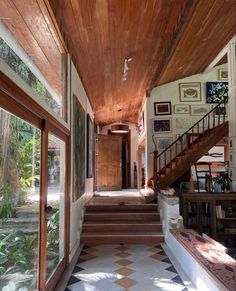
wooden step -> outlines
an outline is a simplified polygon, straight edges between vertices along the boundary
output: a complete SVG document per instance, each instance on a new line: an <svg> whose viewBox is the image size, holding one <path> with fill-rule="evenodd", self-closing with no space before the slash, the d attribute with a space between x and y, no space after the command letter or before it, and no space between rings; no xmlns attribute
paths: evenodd
<svg viewBox="0 0 236 291"><path fill-rule="evenodd" d="M88 232L128 232L133 231L142 232L155 231L159 232L162 231L162 224L157 222L145 222L129 223L125 222L117 223L103 223L91 222L87 222L83 224L83 232L87 233Z"/></svg>
<svg viewBox="0 0 236 291"><path fill-rule="evenodd" d="M139 233L133 232L128 234L118 233L105 233L107 234L102 233L84 234L82 232L81 239L81 243L88 244L123 244L140 244L157 243L164 242L164 238L163 234L158 232L152 233Z"/></svg>
<svg viewBox="0 0 236 291"><path fill-rule="evenodd" d="M140 212L138 211L145 212L157 212L158 205L156 204L136 204L138 205L130 204L120 205L114 204L110 204L104 205L87 205L86 208L86 213L109 212L130 212L135 211Z"/></svg>
<svg viewBox="0 0 236 291"><path fill-rule="evenodd" d="M112 221L120 222L124 221L128 222L139 221L159 221L160 219L160 215L157 213L152 213L136 212L138 213L132 212L121 213L123 212L119 213L85 213L84 220L84 222L90 221L94 221L96 222L101 221L105 222Z"/></svg>

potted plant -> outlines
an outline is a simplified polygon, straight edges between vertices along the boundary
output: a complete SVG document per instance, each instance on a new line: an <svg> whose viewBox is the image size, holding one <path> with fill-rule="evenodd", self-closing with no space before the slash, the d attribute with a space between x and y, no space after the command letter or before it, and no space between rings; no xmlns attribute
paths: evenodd
<svg viewBox="0 0 236 291"><path fill-rule="evenodd" d="M225 173L219 173L221 174L213 178L214 184L214 192L222 192L222 191L226 192L230 191L230 185L232 180L231 179L229 176L228 172L223 172Z"/></svg>

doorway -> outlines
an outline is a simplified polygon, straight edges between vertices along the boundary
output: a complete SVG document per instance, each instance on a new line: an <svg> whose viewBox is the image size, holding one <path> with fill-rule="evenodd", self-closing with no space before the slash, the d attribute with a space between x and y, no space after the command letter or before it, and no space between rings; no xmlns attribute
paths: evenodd
<svg viewBox="0 0 236 291"><path fill-rule="evenodd" d="M110 129L108 131L108 135L120 136L122 140L122 154L121 152L122 158L122 163L121 167L122 171L122 189L130 189L131 185L131 133L130 129L128 133L112 133Z"/></svg>

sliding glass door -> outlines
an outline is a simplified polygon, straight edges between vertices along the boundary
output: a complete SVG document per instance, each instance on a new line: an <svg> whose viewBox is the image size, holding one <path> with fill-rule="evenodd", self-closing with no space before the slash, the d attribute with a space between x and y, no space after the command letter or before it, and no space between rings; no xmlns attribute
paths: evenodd
<svg viewBox="0 0 236 291"><path fill-rule="evenodd" d="M55 126L50 117L46 120L33 113L23 106L9 97L4 96L0 89L0 290L19 290L23 291L38 290L52 290L65 267L68 244L66 222L68 215L66 201L67 186L65 182L69 167L66 158L66 152L68 140L68 133L61 131L59 126Z"/></svg>
<svg viewBox="0 0 236 291"><path fill-rule="evenodd" d="M48 137L48 182L47 205L47 248L46 252L47 258L46 270L47 268L46 278L48 279L54 274L55 270L59 263L63 260L64 256L64 236L64 225L65 193L65 142L59 138L54 135L50 133Z"/></svg>
<svg viewBox="0 0 236 291"><path fill-rule="evenodd" d="M41 130L32 124L0 108L0 290L38 290L39 265L40 225L39 223L40 201L41 159Z"/></svg>

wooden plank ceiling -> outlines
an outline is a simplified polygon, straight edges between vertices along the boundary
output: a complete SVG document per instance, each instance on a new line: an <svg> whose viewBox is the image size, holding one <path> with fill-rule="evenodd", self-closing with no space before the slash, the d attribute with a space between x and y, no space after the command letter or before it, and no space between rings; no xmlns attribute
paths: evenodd
<svg viewBox="0 0 236 291"><path fill-rule="evenodd" d="M30 0L0 0L0 19L11 32L17 40L41 71L49 83L60 96L61 93L61 53L58 41L44 11L42 11L42 1Z"/></svg>
<svg viewBox="0 0 236 291"><path fill-rule="evenodd" d="M185 20L186 24L183 29L176 38L169 54L164 61L165 63L162 69L157 72L154 80L156 85L160 85L166 83L188 76L203 72L233 37L236 33L236 0L197 0L195 5ZM227 63L227 56L222 61Z"/></svg>
<svg viewBox="0 0 236 291"><path fill-rule="evenodd" d="M187 0L90 0L49 0L58 24L81 77L94 110L97 122L102 125L122 120L137 121L137 114L146 91L149 87L150 81L163 54L164 49L172 37L177 20ZM124 59L131 57L132 61L128 63L129 68L127 80L123 80Z"/></svg>

